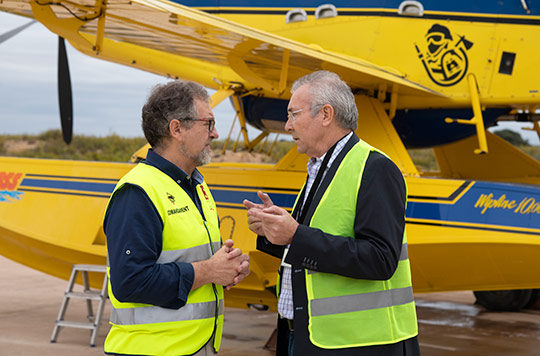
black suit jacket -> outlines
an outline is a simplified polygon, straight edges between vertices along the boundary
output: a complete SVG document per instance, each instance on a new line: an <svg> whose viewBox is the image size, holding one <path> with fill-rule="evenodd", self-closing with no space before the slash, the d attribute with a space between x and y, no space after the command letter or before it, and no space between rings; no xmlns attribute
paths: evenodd
<svg viewBox="0 0 540 356"><path fill-rule="evenodd" d="M308 328L307 298L305 284L305 269L336 274L352 278L375 280L388 280L396 270L401 250L405 221L406 188L402 174L393 162L379 152L371 152L366 163L358 196L354 227L355 239L328 234L321 230L308 226L319 201L332 180L344 157L359 140L354 133L329 169L321 183L309 207L304 221L301 222L293 238L285 262L292 265L292 275L295 340L298 355L419 355L419 345L416 337L395 344L343 349L322 349L312 344L309 339ZM278 333L277 356L287 356L288 328L286 320L279 319L278 324ZM284 246L273 245L265 237L259 236L257 242L257 249L279 258L283 255ZM357 194L352 189L350 194Z"/></svg>

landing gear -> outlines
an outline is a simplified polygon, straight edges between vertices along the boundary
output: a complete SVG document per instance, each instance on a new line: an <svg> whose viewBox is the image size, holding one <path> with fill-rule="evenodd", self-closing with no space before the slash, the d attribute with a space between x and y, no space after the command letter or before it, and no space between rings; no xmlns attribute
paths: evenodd
<svg viewBox="0 0 540 356"><path fill-rule="evenodd" d="M473 292L476 298L476 302L489 310L508 311L517 311L531 306L535 304L540 296L540 289L525 289L521 290L512 290L490 291L477 291Z"/></svg>

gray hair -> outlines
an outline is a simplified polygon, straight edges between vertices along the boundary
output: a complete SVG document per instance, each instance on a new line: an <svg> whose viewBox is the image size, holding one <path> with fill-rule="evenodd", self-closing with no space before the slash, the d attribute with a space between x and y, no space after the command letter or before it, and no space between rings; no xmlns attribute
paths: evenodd
<svg viewBox="0 0 540 356"><path fill-rule="evenodd" d="M188 81L177 80L154 86L145 104L142 109L142 128L146 139L152 147L158 147L162 144L164 139L170 137L169 128L169 123L174 119L180 120L182 124L189 128L194 122L182 121L189 118L196 118L198 114L195 104L195 99L203 101L209 102L210 98L205 88L196 82Z"/></svg>
<svg viewBox="0 0 540 356"><path fill-rule="evenodd" d="M304 85L308 85L308 91L312 97L312 101L310 109L312 116L316 115L323 105L328 104L333 107L338 122L340 126L346 129L356 130L358 123L358 113L353 93L348 85L336 74L332 72L321 70L304 76L295 81L292 86L291 93L293 93L299 88Z"/></svg>

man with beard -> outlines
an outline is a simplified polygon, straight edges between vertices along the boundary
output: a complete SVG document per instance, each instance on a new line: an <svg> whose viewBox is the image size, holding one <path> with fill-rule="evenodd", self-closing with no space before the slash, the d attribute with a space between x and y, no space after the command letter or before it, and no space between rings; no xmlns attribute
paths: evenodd
<svg viewBox="0 0 540 356"><path fill-rule="evenodd" d="M232 240L221 242L216 205L202 176L196 167L210 163L210 144L218 135L207 92L201 85L193 82L174 81L154 88L142 111L142 126L145 136L151 147L144 162L140 163L119 181L108 203L103 226L107 239L110 286L109 296L112 303L111 328L104 346L105 354L138 355L210 355L218 352L223 326L223 286L228 288L240 282L249 272L249 257L233 246Z"/></svg>

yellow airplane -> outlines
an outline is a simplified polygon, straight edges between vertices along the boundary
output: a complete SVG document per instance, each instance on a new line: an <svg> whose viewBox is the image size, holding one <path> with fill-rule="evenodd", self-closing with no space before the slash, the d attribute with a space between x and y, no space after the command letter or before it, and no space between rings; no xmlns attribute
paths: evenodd
<svg viewBox="0 0 540 356"><path fill-rule="evenodd" d="M485 307L518 310L537 300L540 283L540 163L486 130L498 120L529 121L539 135L538 115L540 72L536 45L540 36L540 4L536 1L363 1L337 0L328 5L310 1L287 1L209 0L177 2L161 0L1 0L0 10L36 19L80 51L88 55L170 77L193 80L215 90L213 105L229 98L234 105L247 149L252 149L272 132L283 132L291 82L305 74L322 68L336 72L353 88L360 113L358 136L387 153L401 169L408 183L407 231L414 289L416 293L459 290L475 290L477 298ZM106 248L101 222L107 200L118 179L133 167L133 163L113 163L26 159L0 157L0 253L18 262L67 280L74 263L105 264ZM256 190L265 190L279 206L290 209L304 180L307 158L293 149L276 165L223 163L212 164L202 169L218 205L223 238L232 237L251 257L251 276L227 293L226 305L240 307L251 305L275 310L274 289L279 261L255 250L255 236L248 230L242 199L255 200ZM439 172L419 172L406 148L433 147L439 168ZM71 139L70 99L60 105L66 142ZM264 131L258 137L248 138L247 123ZM61 81L62 92L69 96L68 81ZM144 157L145 148L134 154L133 162Z"/></svg>

